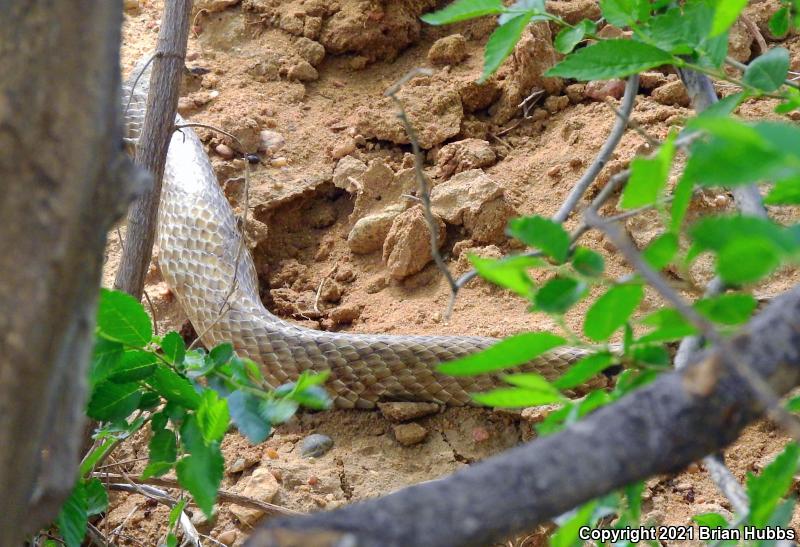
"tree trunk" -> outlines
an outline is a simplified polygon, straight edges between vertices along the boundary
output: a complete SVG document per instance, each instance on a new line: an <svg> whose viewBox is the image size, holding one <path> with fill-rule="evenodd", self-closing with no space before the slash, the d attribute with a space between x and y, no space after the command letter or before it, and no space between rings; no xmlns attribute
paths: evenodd
<svg viewBox="0 0 800 547"><path fill-rule="evenodd" d="M84 417L87 366L93 342L95 311L107 230L122 214L133 192L133 167L123 151L119 109L119 56L122 0L25 0L0 0L0 186L0 395L0 546L19 545L25 535L52 520L75 481Z"/></svg>

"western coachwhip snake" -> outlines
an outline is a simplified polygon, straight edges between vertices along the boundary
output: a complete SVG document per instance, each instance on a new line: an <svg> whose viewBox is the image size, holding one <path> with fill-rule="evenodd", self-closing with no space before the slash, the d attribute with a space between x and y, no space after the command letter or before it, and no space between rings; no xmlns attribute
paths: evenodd
<svg viewBox="0 0 800 547"><path fill-rule="evenodd" d="M260 363L266 379L274 386L293 380L303 371L330 371L330 377L325 386L332 395L335 406L342 408L373 408L378 401L427 401L455 405L470 404L470 392L487 390L500 384L499 376L456 377L439 374L434 370L438 364L471 354L498 342L492 338L465 336L425 336L360 334L319 331L301 327L274 316L261 303L253 260L246 248L239 251L242 239L233 210L221 190L207 154L199 138L190 127L173 133L167 156L159 210L157 240L159 248L158 260L163 277L204 342L209 347L230 341L238 353ZM141 60L124 89L123 102L129 140L135 142L144 118L150 71ZM559 348L520 367L552 379L589 352L576 348ZM227 301L227 312L220 317L219 312L229 293L239 255L236 286ZM136 75L140 75L135 89L131 91Z"/></svg>

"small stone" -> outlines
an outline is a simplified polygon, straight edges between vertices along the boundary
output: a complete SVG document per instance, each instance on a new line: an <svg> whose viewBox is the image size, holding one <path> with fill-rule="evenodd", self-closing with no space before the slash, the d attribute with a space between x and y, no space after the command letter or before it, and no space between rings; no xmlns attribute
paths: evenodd
<svg viewBox="0 0 800 547"><path fill-rule="evenodd" d="M315 67L319 65L323 61L326 52L324 46L318 42L305 37L300 37L297 42L298 50L298 54L310 64Z"/></svg>
<svg viewBox="0 0 800 547"><path fill-rule="evenodd" d="M644 72L640 74L640 87L646 90L651 90L663 85L667 83L667 77L663 74L659 72Z"/></svg>
<svg viewBox="0 0 800 547"><path fill-rule="evenodd" d="M279 490L280 486L270 470L264 467L260 467L254 471L249 480L247 485L242 491L242 495L251 498L268 503L273 501ZM264 515L264 511L259 509L231 504L230 510L241 522L247 525L253 525Z"/></svg>
<svg viewBox="0 0 800 547"><path fill-rule="evenodd" d="M530 407L524 408L521 413L521 418L526 421L533 424L543 422L549 414L561 408L561 405L541 405L543 406Z"/></svg>
<svg viewBox="0 0 800 547"><path fill-rule="evenodd" d="M221 157L225 159L231 159L235 156L235 152L232 148L225 144L220 144L215 147L215 152Z"/></svg>
<svg viewBox="0 0 800 547"><path fill-rule="evenodd" d="M574 104L582 102L585 98L586 84L582 83L576 83L570 85L566 87L565 91L570 101Z"/></svg>
<svg viewBox="0 0 800 547"><path fill-rule="evenodd" d="M356 150L356 142L354 138L347 136L342 140L335 144L331 152L332 159L338 160L355 152Z"/></svg>
<svg viewBox="0 0 800 547"><path fill-rule="evenodd" d="M564 109L568 106L570 102L570 98L567 96L559 96L551 95L546 98L544 102L544 107L549 113L553 114L558 112Z"/></svg>
<svg viewBox="0 0 800 547"><path fill-rule="evenodd" d="M496 155L487 140L469 138L447 144L439 150L436 160L439 176L445 178L457 173L472 169L490 166L496 162Z"/></svg>
<svg viewBox="0 0 800 547"><path fill-rule="evenodd" d="M389 281L384 274L379 274L374 276L368 280L366 285L365 290L368 294L374 294L380 292L388 286Z"/></svg>
<svg viewBox="0 0 800 547"><path fill-rule="evenodd" d="M397 207L391 207L381 212L363 217L356 222L348 235L347 242L350 249L353 253L360 254L368 254L377 251L382 248L395 219L401 213L401 209Z"/></svg>
<svg viewBox="0 0 800 547"><path fill-rule="evenodd" d="M489 431L485 427L480 426L473 428L472 432L473 442L479 443L487 441L491 436Z"/></svg>
<svg viewBox="0 0 800 547"><path fill-rule="evenodd" d="M552 167L545 173L550 177L553 178L560 178L562 174L562 170L561 165L556 165Z"/></svg>
<svg viewBox="0 0 800 547"><path fill-rule="evenodd" d="M394 220L384 242L383 249L383 259L391 276L395 279L399 280L422 271L432 259L430 244L430 231L421 206L416 206L397 216ZM435 215L434 221L438 230L438 241L441 246L444 242L446 231L445 224Z"/></svg>
<svg viewBox="0 0 800 547"><path fill-rule="evenodd" d="M464 60L467 56L466 40L464 36L460 34L454 34L437 40L431 47L427 56L429 62L436 65L452 65L457 64Z"/></svg>
<svg viewBox="0 0 800 547"><path fill-rule="evenodd" d="M273 448L270 447L265 450L265 453L269 459L278 459L279 455L277 451Z"/></svg>
<svg viewBox="0 0 800 547"><path fill-rule="evenodd" d="M301 447L301 456L305 458L314 457L320 457L329 451L333 446L334 442L329 436L321 434L312 434L303 439Z"/></svg>
<svg viewBox="0 0 800 547"><path fill-rule="evenodd" d="M237 539L237 531L234 529L229 529L222 532L218 535L216 539L221 543L227 546L227 547L231 547L235 543Z"/></svg>
<svg viewBox="0 0 800 547"><path fill-rule="evenodd" d="M259 134L259 138L260 140L258 150L260 152L269 152L274 154L285 146L286 141L282 134L271 130L262 130Z"/></svg>
<svg viewBox="0 0 800 547"><path fill-rule="evenodd" d="M683 483L679 483L674 486L675 491L680 492L682 492L690 490L693 488L693 484L686 482L681 482Z"/></svg>
<svg viewBox="0 0 800 547"><path fill-rule="evenodd" d="M227 470L228 474L234 474L242 472L246 469L246 460L242 457L238 457L234 462Z"/></svg>
<svg viewBox="0 0 800 547"><path fill-rule="evenodd" d="M356 273L352 269L347 267L343 267L338 270L334 275L334 280L345 283L352 283L356 278Z"/></svg>
<svg viewBox="0 0 800 547"><path fill-rule="evenodd" d="M585 95L590 98L599 101L603 101L607 98L619 99L624 95L625 87L625 81L617 79L613 80L597 80L589 82L586 86Z"/></svg>
<svg viewBox="0 0 800 547"><path fill-rule="evenodd" d="M436 403L416 402L387 402L385 403L378 403L378 407L385 418L394 422L403 422L433 414L438 412L440 407Z"/></svg>
<svg viewBox="0 0 800 547"><path fill-rule="evenodd" d="M340 285L334 281L329 280L324 283L321 291L320 292L320 296L323 301L333 303L337 303L341 301L342 295L342 289Z"/></svg>
<svg viewBox="0 0 800 547"><path fill-rule="evenodd" d="M416 423L411 423L407 424L402 424L394 425L393 429L396 440L403 446L411 446L422 442L426 437L428 433L427 429Z"/></svg>
<svg viewBox="0 0 800 547"><path fill-rule="evenodd" d="M319 73L308 61L302 60L290 68L287 75L289 79L304 82L316 81L319 77Z"/></svg>
<svg viewBox="0 0 800 547"><path fill-rule="evenodd" d="M288 159L285 157L279 157L272 159L270 162L271 167L277 168L284 167L288 165Z"/></svg>
<svg viewBox="0 0 800 547"><path fill-rule="evenodd" d="M314 475L310 475L307 480L307 484L310 486L314 486L318 485L320 481L318 477Z"/></svg>
<svg viewBox="0 0 800 547"><path fill-rule="evenodd" d="M360 317L361 311L361 307L354 304L345 304L333 309L329 313L330 319L336 324L350 324Z"/></svg>
<svg viewBox="0 0 800 547"><path fill-rule="evenodd" d="M127 12L138 13L141 7L139 0L124 0L123 7L124 11Z"/></svg>
<svg viewBox="0 0 800 547"><path fill-rule="evenodd" d="M665 84L653 90L651 95L654 100L665 105L689 107L690 103L690 99L685 87L680 79Z"/></svg>
<svg viewBox="0 0 800 547"><path fill-rule="evenodd" d="M687 467L687 471L690 473L695 474L701 472L701 469L698 463L694 462L691 462Z"/></svg>

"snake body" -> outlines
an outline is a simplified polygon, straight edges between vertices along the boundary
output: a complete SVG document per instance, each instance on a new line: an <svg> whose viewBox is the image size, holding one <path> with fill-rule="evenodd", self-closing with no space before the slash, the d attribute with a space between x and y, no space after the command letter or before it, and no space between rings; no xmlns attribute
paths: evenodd
<svg viewBox="0 0 800 547"><path fill-rule="evenodd" d="M495 388L501 382L497 376L457 377L439 374L434 370L438 364L470 355L496 343L497 339L471 336L427 336L360 334L320 331L301 327L278 318L267 310L260 300L254 261L245 247L239 252L242 239L233 210L221 190L207 154L199 138L190 127L173 133L167 156L160 203L157 234L159 266L164 279L207 347L230 341L238 353L261 364L266 380L275 386L296 379L302 371L330 371L330 377L325 386L332 395L335 406L342 408L372 408L379 401L425 401L454 405L470 404L470 393ZM149 80L149 70L141 60L133 75L141 74L134 90L133 78L124 87L127 135L134 144L143 121ZM524 365L522 369L539 373L552 379L588 352L577 348L559 348ZM236 285L226 304L227 312L218 316L233 281L236 267Z"/></svg>

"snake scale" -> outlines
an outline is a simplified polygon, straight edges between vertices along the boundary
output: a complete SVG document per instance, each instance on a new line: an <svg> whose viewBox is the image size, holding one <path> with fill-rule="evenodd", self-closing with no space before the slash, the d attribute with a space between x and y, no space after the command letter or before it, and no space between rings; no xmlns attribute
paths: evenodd
<svg viewBox="0 0 800 547"><path fill-rule="evenodd" d="M331 371L326 386L336 406L342 408L372 408L379 401L426 401L452 405L470 404L470 392L483 391L497 386L501 381L498 376L456 377L439 374L434 369L440 363L463 357L486 348L498 341L492 338L468 336L429 336L362 334L320 331L301 327L278 318L267 310L260 300L254 262L246 248L238 252L242 237L233 211L219 186L203 144L191 127L173 133L167 156L158 218L157 239L159 249L158 262L164 279L207 347L230 341L238 353L260 363L267 381L275 386L293 380L303 371ZM150 69L142 59L123 89L127 140L135 144L143 121L149 84ZM552 379L588 352L577 348L559 348L520 367ZM227 301L228 311L218 318L219 312L230 290L238 255L237 285Z"/></svg>

